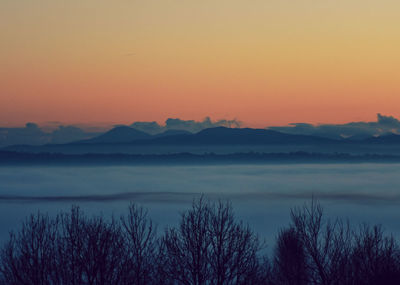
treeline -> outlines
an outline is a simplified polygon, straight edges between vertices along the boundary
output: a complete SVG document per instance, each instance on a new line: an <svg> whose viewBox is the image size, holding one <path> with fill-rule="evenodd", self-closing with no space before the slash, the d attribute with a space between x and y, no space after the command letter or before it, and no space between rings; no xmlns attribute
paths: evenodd
<svg viewBox="0 0 400 285"><path fill-rule="evenodd" d="M351 227L349 222L338 219L332 221L324 217L322 207L314 201L307 205L291 210L291 223L279 232L272 250L266 250L266 245L248 225L236 219L230 202L214 203L202 198L194 201L191 209L183 213L177 226L168 228L161 234L156 233L156 228L144 209L133 204L129 208L128 214L118 218L107 219L102 216L87 217L78 207L72 207L71 212L63 212L54 217L39 213L28 217L18 232L10 234L10 239L1 247L0 262L0 284L182 284L186 285L214 284L218 285L229 284L302 285L310 284L337 285L400 284L400 251L397 241L391 236L384 233L380 226L361 225L355 228Z"/></svg>
<svg viewBox="0 0 400 285"><path fill-rule="evenodd" d="M190 153L152 154L104 153L69 154L57 153L48 153L44 152L38 153L3 151L0 150L0 166L3 165L160 165L183 164L193 164L197 165L202 164L245 164L250 163L262 164L287 162L294 163L362 163L366 162L385 163L396 163L400 162L400 155L368 154L330 153L308 152L299 151L295 152L261 153L263 152L250 152L223 154L209 153L198 154Z"/></svg>

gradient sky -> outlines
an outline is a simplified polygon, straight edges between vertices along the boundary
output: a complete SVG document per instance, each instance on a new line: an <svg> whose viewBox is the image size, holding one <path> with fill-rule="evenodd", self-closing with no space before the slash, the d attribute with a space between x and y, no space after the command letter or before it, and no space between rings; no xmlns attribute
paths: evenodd
<svg viewBox="0 0 400 285"><path fill-rule="evenodd" d="M128 123L141 120L162 122L169 117L198 120L210 115L213 119L236 118L251 126L283 125L291 122L334 123L374 119L377 112L400 116L400 0L298 0L205 0L199 1L179 0L0 0L0 125L18 125L30 121L38 122L59 121L71 123L86 122L109 122Z"/></svg>

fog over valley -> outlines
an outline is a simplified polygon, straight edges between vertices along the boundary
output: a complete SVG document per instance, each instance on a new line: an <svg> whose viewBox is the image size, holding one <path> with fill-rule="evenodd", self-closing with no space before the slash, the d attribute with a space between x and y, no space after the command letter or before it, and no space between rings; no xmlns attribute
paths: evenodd
<svg viewBox="0 0 400 285"><path fill-rule="evenodd" d="M4 240L8 235L9 230L18 228L18 224L29 214L38 211L54 213L61 209L68 210L72 204L80 205L91 213L119 214L131 201L145 206L151 209L150 213L161 228L177 221L180 212L190 206L193 199L203 194L212 199L231 200L238 215L271 241L278 229L288 222L291 207L308 202L313 197L321 201L329 215L350 216L356 222L382 223L390 231L400 233L400 227L392 217L398 215L398 207L400 203L400 164L305 164L283 165L235 165L213 166L177 166L75 167L0 167L0 200L1 206L0 225L1 223L0 239Z"/></svg>

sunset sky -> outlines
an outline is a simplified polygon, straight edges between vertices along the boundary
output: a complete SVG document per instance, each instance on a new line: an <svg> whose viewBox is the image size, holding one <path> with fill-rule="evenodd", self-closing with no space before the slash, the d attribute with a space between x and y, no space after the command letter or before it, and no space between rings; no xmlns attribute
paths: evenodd
<svg viewBox="0 0 400 285"><path fill-rule="evenodd" d="M21 125L28 121L40 123L50 121L77 123L152 121L162 122L169 117L200 120L207 116L216 119L238 119L249 126L259 127L297 122L322 123L341 123L351 121L374 120L377 112L400 117L400 1L396 0L250 0L144 0L0 0L0 125Z"/></svg>

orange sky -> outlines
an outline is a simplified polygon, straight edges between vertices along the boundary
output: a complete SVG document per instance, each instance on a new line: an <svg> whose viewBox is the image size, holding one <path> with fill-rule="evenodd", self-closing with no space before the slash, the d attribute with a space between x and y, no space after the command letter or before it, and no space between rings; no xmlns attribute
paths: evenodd
<svg viewBox="0 0 400 285"><path fill-rule="evenodd" d="M165 0L71 0L67 1L43 0L1 0L0 6L0 125L18 125L27 122L61 121L66 123L99 122L130 123L134 121L163 121L169 117L200 120L206 116L214 118L239 119L249 126L261 126L284 124L292 122L333 123L375 119L377 112L400 117L400 2L392 0L337 0L333 1L289 0L205 0L201 1Z"/></svg>

